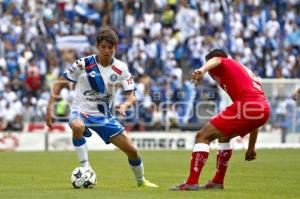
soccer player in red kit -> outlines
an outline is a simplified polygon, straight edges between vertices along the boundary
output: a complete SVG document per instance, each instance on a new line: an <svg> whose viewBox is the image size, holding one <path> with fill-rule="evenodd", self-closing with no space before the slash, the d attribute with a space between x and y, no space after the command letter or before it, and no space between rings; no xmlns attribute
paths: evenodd
<svg viewBox="0 0 300 199"><path fill-rule="evenodd" d="M254 74L247 68L235 60L228 58L227 54L222 49L215 49L205 56L207 62L203 66L192 73L192 78L198 85L207 71L211 76L228 94L233 102L230 106L210 120L197 134L190 164L190 173L186 182L177 186L171 188L171 190L188 190L211 189L224 189L224 179L230 158L232 154L232 149L230 143L230 139L237 136L244 136L250 132L248 149L245 155L245 160L250 161L256 159L255 145L259 127L263 125L269 118L270 110L269 106L260 82ZM218 138L218 143L217 166L215 176L205 185L199 187L198 183L201 171L209 155L209 143Z"/></svg>

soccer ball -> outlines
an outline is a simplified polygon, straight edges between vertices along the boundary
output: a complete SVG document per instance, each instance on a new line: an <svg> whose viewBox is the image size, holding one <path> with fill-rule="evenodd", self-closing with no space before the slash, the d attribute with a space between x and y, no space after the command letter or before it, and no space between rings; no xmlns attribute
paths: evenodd
<svg viewBox="0 0 300 199"><path fill-rule="evenodd" d="M71 182L74 188L83 188L81 187L88 188L92 188L96 185L97 181L96 174L91 168L85 167L77 167L72 171L71 178Z"/></svg>

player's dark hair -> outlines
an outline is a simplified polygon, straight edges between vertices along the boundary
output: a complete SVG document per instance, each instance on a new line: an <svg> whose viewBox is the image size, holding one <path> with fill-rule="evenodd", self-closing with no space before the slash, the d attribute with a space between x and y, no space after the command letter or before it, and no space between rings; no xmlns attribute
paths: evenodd
<svg viewBox="0 0 300 199"><path fill-rule="evenodd" d="M224 50L220 49L214 49L205 56L206 61L207 61L212 58L215 57L222 57L227 58L228 56Z"/></svg>
<svg viewBox="0 0 300 199"><path fill-rule="evenodd" d="M98 33L96 38L97 44L97 45L101 44L99 43L104 40L113 45L117 45L118 43L118 37L116 33L116 32L109 28L102 28L100 32Z"/></svg>

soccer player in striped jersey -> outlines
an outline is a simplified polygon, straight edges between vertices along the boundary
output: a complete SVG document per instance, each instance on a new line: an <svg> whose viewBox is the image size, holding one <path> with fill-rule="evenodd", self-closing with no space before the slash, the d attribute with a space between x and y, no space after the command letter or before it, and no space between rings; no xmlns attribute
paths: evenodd
<svg viewBox="0 0 300 199"><path fill-rule="evenodd" d="M47 108L46 123L50 128L52 125L52 108L56 99L63 87L68 86L69 82L73 82L76 84L75 89L76 96L71 106L71 111L69 117L69 124L73 133L73 144L77 154L81 166L86 167L91 167L88 158L88 154L86 141L86 137L90 137L91 133L90 129L94 130L107 144L112 143L124 152L128 157L129 164L135 176L138 187L159 187L144 178L144 169L142 160L136 148L131 141L123 127L116 118L112 115L110 110L111 100L116 87L122 85L126 96L126 101L116 107L119 113L125 116L125 112L129 107L133 106L136 100L134 82L126 64L114 57L115 52L117 48L118 38L115 32L108 28L104 28L98 34L96 40L96 45L98 52L96 55L92 55L85 57L79 59L68 68L53 86L52 94Z"/></svg>

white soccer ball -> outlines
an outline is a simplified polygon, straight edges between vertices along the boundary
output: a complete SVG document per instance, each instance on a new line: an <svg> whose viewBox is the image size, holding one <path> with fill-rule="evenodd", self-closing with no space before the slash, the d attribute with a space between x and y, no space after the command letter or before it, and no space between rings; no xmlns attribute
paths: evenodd
<svg viewBox="0 0 300 199"><path fill-rule="evenodd" d="M83 188L81 187L88 188L92 188L96 185L97 181L96 174L91 168L85 167L77 167L72 171L71 178L71 182L74 188Z"/></svg>

